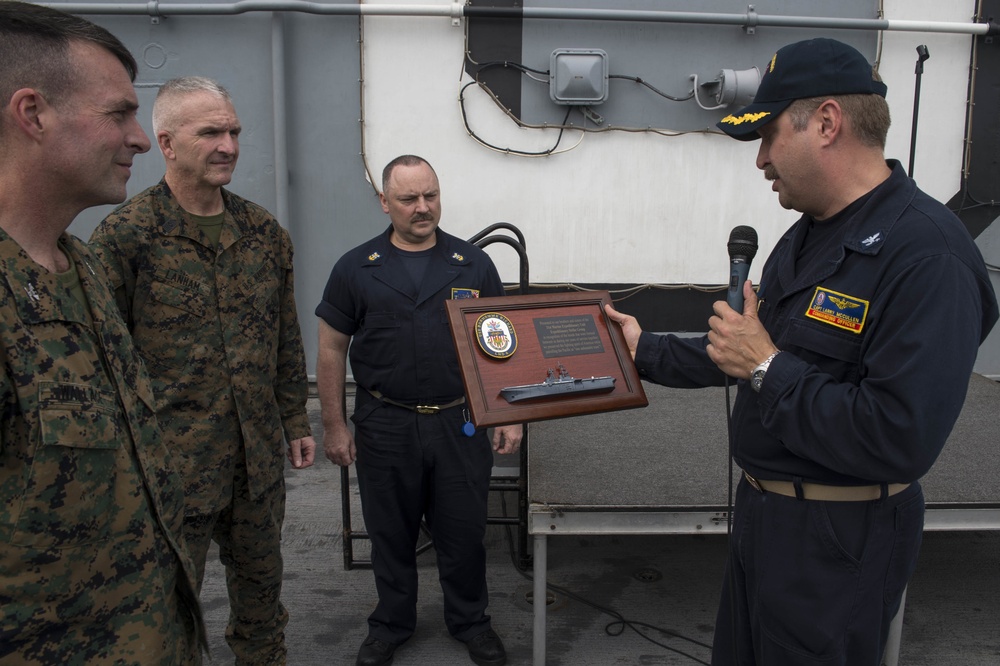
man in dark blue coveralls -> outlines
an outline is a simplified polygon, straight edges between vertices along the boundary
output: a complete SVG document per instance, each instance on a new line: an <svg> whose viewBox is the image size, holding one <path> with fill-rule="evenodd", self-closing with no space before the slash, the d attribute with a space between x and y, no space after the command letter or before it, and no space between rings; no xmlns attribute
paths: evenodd
<svg viewBox="0 0 1000 666"><path fill-rule="evenodd" d="M395 649L412 635L415 627L417 591L416 547L421 519L426 519L435 547L444 601L444 618L450 634L467 645L471 660L481 666L498 666L507 662L504 648L485 611L488 604L483 540L486 527L488 488L494 458L486 432L468 424L464 392L445 312L446 299L500 296L505 292L497 272L486 252L437 228L441 212L439 183L433 168L421 157L404 155L390 162L383 170L381 204L392 223L385 232L345 254L335 265L316 313L320 319L317 385L321 402L326 457L345 467L356 460L363 515L372 546L372 561L380 603L368 618L369 632L358 653L357 666L378 666L391 663ZM343 407L348 346L357 391L353 416L354 439L347 428ZM496 428L492 448L501 454L517 452L522 436L521 425Z"/></svg>
<svg viewBox="0 0 1000 666"><path fill-rule="evenodd" d="M757 162L784 207L804 214L780 239L764 266L758 294L745 282L743 313L717 301L707 337L686 340L642 332L635 319L609 309L609 315L621 324L641 376L655 382L681 388L724 384L726 375L740 379L733 416L733 457L745 472L737 490L729 562L717 618L712 663L722 666L879 665L889 628L916 562L922 534L924 501L919 481L937 458L961 410L979 345L998 319L997 303L981 256L960 220L918 188L897 162L883 159L889 117L884 85L859 51L832 39L813 39L780 48L768 65L753 103L718 123L723 132L742 140L761 139Z"/></svg>

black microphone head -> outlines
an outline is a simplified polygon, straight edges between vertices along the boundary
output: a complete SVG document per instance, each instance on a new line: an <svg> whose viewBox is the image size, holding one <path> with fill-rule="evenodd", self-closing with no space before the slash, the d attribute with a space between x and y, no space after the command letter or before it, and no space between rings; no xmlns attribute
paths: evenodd
<svg viewBox="0 0 1000 666"><path fill-rule="evenodd" d="M729 256L731 260L742 259L749 264L756 255L758 248L758 238L756 230L749 226L742 225L734 228L731 232L727 246Z"/></svg>

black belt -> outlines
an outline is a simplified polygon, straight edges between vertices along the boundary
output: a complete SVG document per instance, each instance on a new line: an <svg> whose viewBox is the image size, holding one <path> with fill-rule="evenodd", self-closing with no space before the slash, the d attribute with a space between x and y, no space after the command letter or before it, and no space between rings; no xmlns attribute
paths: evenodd
<svg viewBox="0 0 1000 666"><path fill-rule="evenodd" d="M464 396L448 403L437 405L411 405L394 400L386 397L376 390L364 389L376 399L387 404L399 407L421 414L427 415L439 413L440 411L464 404L466 400Z"/></svg>

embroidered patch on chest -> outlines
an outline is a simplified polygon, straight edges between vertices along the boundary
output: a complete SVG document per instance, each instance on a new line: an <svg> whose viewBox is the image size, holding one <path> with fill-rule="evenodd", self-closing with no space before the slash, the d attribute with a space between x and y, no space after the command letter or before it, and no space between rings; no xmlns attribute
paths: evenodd
<svg viewBox="0 0 1000 666"><path fill-rule="evenodd" d="M460 299L479 298L480 291L476 289L462 288L451 288L451 299Z"/></svg>
<svg viewBox="0 0 1000 666"><path fill-rule="evenodd" d="M806 316L842 329L857 333L862 332L869 306L868 301L820 287L817 287L813 297L806 311Z"/></svg>

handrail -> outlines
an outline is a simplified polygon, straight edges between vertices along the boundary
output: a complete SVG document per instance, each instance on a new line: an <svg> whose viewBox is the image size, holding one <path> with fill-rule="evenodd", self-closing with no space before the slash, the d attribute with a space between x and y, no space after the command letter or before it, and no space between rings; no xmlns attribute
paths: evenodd
<svg viewBox="0 0 1000 666"><path fill-rule="evenodd" d="M497 242L503 243L508 245L515 249L519 256L519 285L522 294L526 293L529 284L528 275L528 260L526 250L523 244L517 240L508 236L498 235L492 235L478 240L475 244L481 248Z"/></svg>
<svg viewBox="0 0 1000 666"><path fill-rule="evenodd" d="M523 233L515 226L511 223L505 222L497 222L479 232L468 239L468 242L475 244L490 233L498 229L502 229L507 230L513 233L523 248L526 245Z"/></svg>
<svg viewBox="0 0 1000 666"><path fill-rule="evenodd" d="M517 565L519 569L526 570L531 564L532 555L528 552L527 515L528 502L527 491L529 437L528 423L524 423L523 435L519 455L519 475L515 485L508 487L498 484L492 489L517 491L518 495L518 518L513 521L506 518L492 518L489 522L518 526L518 556ZM468 242L482 248L495 243L504 243L513 248L519 256L519 269L520 291L522 295L527 293L529 282L529 266L524 235L516 226L507 222L496 222L469 238ZM498 234L488 235L497 230L505 230L511 232L516 238L506 235Z"/></svg>

